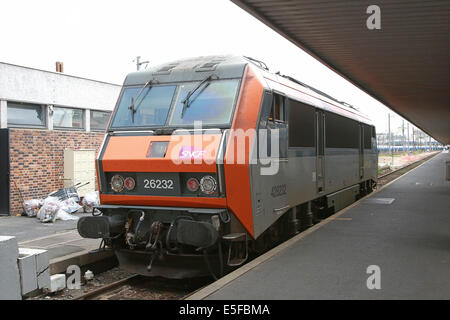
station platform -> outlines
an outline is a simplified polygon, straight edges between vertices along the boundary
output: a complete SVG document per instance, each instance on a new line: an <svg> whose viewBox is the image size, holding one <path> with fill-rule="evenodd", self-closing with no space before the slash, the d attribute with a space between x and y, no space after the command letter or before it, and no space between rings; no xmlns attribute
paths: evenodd
<svg viewBox="0 0 450 320"><path fill-rule="evenodd" d="M187 299L252 299L256 300L273 299L450 299L450 181L445 181L445 162L450 160L450 153L441 153L373 193L291 239L192 295ZM367 285L368 279L372 285L374 273L368 267L374 265L379 267L380 289L369 289Z"/></svg>
<svg viewBox="0 0 450 320"><path fill-rule="evenodd" d="M100 239L89 239L83 238L78 234L77 227L77 220L71 220L65 221L57 220L52 223L42 223L36 218L17 216L8 216L4 217L0 217L0 235L5 236L16 236L20 248L44 249L48 251L50 262L50 274L64 273L69 265L77 265L81 267L88 265L114 257L112 251L91 252L99 247L100 243ZM78 213L74 215L79 217L91 215L90 213Z"/></svg>

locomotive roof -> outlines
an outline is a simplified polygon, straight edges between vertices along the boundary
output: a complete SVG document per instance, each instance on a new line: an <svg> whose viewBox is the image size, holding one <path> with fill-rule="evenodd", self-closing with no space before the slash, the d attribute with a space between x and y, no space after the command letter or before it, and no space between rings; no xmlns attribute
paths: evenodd
<svg viewBox="0 0 450 320"><path fill-rule="evenodd" d="M242 57L229 55L203 56L178 60L166 63L141 71L135 72L128 74L123 85L130 85L143 84L152 79L157 79L159 83L163 83L202 80L209 75L213 74L218 76L220 79L233 78L242 78L245 67L249 62Z"/></svg>
<svg viewBox="0 0 450 320"><path fill-rule="evenodd" d="M216 55L212 56L204 56L182 59L155 66L145 70L129 73L124 82L124 86L129 85L141 85L153 79L160 83L168 83L194 81L200 81L211 75L217 75L219 79L242 78L246 65L252 65L254 70L258 70L266 80L278 81L284 85L288 84L294 88L302 88L295 90L305 93L312 93L311 96L318 98L335 107L333 109L327 108L322 105L313 104L317 107L345 115L359 121L371 124L370 119L352 106L342 101L338 100L323 92L293 78L279 73L275 74L271 72L263 62L249 57L233 55ZM268 83L264 84L269 87Z"/></svg>

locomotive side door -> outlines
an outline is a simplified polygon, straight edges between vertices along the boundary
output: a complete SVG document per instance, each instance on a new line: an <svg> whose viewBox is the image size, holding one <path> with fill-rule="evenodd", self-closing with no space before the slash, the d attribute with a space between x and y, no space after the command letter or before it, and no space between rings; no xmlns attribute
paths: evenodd
<svg viewBox="0 0 450 320"><path fill-rule="evenodd" d="M287 131L286 112L288 100L283 94L273 91L272 107L267 122L268 135L267 138L268 149L272 160L278 162L276 171L267 178L270 186L270 195L272 206L272 215L281 216L289 208L288 203L288 192L286 178L288 159L287 152L288 138ZM277 145L272 145L273 141L272 136L276 131L278 134L278 139L275 139ZM277 148L278 157L274 153Z"/></svg>
<svg viewBox="0 0 450 320"><path fill-rule="evenodd" d="M316 183L317 193L322 193L324 190L324 171L325 163L324 165L325 158L324 154L325 142L325 115L323 111L317 109L316 114Z"/></svg>
<svg viewBox="0 0 450 320"><path fill-rule="evenodd" d="M359 178L360 180L364 178L364 129L362 124L359 124L359 138L360 136L359 143Z"/></svg>
<svg viewBox="0 0 450 320"><path fill-rule="evenodd" d="M289 209L287 181L287 172L288 165L287 148L288 142L286 114L287 104L287 98L279 92L265 92L258 128L261 132L258 133L258 137L257 152L258 160L257 164L251 165L252 185L251 183L252 193L253 221L255 235L259 235L269 227Z"/></svg>

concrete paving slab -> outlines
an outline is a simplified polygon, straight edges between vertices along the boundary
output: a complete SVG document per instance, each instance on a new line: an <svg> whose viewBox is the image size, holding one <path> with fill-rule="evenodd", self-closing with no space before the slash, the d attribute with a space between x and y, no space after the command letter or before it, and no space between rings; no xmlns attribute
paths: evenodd
<svg viewBox="0 0 450 320"><path fill-rule="evenodd" d="M48 252L50 260L54 259L55 258L66 256L74 253L84 251L83 247L70 245L66 245L62 246L58 246L48 249Z"/></svg>
<svg viewBox="0 0 450 320"><path fill-rule="evenodd" d="M77 224L77 220L64 221L58 220L53 223L42 223L36 218L12 216L0 217L0 235L11 235L16 237L21 248L43 249L48 251L48 257L50 262L49 271L51 275L58 273L64 273L69 265L75 264L81 267L85 265L95 263L99 261L112 258L114 254L110 251L104 251L100 253L94 253L90 251L98 248L100 244L100 239L86 239L81 237L76 229ZM89 213L78 213L75 215L81 217L92 215Z"/></svg>
<svg viewBox="0 0 450 320"><path fill-rule="evenodd" d="M76 229L77 221L73 220L65 221L57 220L53 223L42 223L36 218L17 216L2 216L0 219L0 235L11 235L15 236L18 242L35 239L65 231ZM78 213L74 215L79 217L92 215L89 213Z"/></svg>
<svg viewBox="0 0 450 320"><path fill-rule="evenodd" d="M191 298L196 299L395 299L450 299L450 182L445 180L445 161L450 160L450 154L441 153L408 173L374 194L336 215L339 219L330 219L306 231L306 236L301 234L280 250L258 263L251 262L228 277L226 281L220 280L194 294ZM371 197L396 199L381 204L376 201L365 201ZM379 267L380 289L373 288Z"/></svg>
<svg viewBox="0 0 450 320"><path fill-rule="evenodd" d="M92 252L92 250L98 249L100 244L101 239L87 239L83 238L79 235L77 230L71 230L62 232L42 237L37 239L24 241L19 244L22 247L41 249L48 250L48 254L50 259L50 274L54 274L64 272L69 265L76 265L81 266L93 263L113 256L112 251L96 252Z"/></svg>
<svg viewBox="0 0 450 320"><path fill-rule="evenodd" d="M80 239L79 233L75 232L64 232L62 233L58 233L53 235L31 240L21 242L20 241L21 245L26 245L32 248L36 247L37 248L50 248L55 246L59 246L69 242L75 241Z"/></svg>
<svg viewBox="0 0 450 320"><path fill-rule="evenodd" d="M49 256L48 251L44 249L40 249L26 248L21 247L19 250L19 256L27 256L32 257L35 261L35 268L34 272L36 276L37 286L38 289L41 289L45 287L48 287L50 279L49 262Z"/></svg>
<svg viewBox="0 0 450 320"><path fill-rule="evenodd" d="M36 269L37 269L36 264L36 260L35 256L22 253L19 248L18 266L20 273L21 295L25 295L37 289L38 285Z"/></svg>
<svg viewBox="0 0 450 320"><path fill-rule="evenodd" d="M0 300L21 300L21 291L19 271L17 262L18 256L18 248L17 239L12 236L4 236L0 235Z"/></svg>

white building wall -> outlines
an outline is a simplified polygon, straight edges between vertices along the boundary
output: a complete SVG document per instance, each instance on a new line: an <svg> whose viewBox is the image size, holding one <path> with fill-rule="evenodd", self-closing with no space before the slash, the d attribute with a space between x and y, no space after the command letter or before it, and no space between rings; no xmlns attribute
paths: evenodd
<svg viewBox="0 0 450 320"><path fill-rule="evenodd" d="M65 74L34 69L0 62L0 100L16 101L47 105L62 106L87 109L107 111L112 111L120 92L121 86L119 85L71 76Z"/></svg>
<svg viewBox="0 0 450 320"><path fill-rule="evenodd" d="M0 98L0 128L7 128L7 101L5 100L1 100Z"/></svg>

